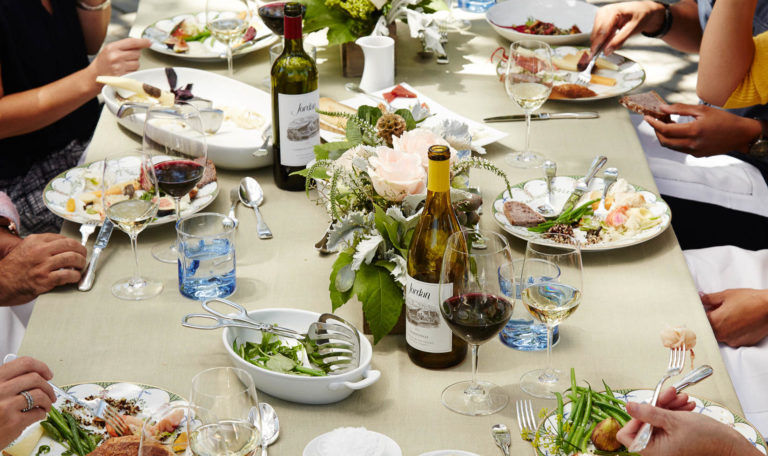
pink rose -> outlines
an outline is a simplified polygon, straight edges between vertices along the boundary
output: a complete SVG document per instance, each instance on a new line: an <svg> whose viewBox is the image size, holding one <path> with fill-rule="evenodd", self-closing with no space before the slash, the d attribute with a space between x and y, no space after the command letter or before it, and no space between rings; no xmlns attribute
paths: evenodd
<svg viewBox="0 0 768 456"><path fill-rule="evenodd" d="M384 147L378 147L375 155L369 158L369 173L373 186L377 193L389 201L399 202L409 195L420 194L426 192L426 173L421 164L420 156Z"/></svg>
<svg viewBox="0 0 768 456"><path fill-rule="evenodd" d="M433 145L440 145L449 146L449 143L429 129L421 128L417 128L412 130L404 132L400 137L393 137L393 149L410 154L415 154L420 158L423 168L428 169L428 149ZM454 155L452 153L451 160L453 164Z"/></svg>

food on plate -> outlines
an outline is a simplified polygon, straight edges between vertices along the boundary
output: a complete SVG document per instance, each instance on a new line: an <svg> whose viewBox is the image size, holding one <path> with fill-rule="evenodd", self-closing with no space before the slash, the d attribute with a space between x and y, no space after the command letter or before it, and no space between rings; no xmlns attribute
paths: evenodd
<svg viewBox="0 0 768 456"><path fill-rule="evenodd" d="M347 121L347 118L339 116L331 116L320 114L320 128L334 133L345 134ZM353 115L357 114L357 110L327 97L320 97L319 102L319 110L329 112L339 112Z"/></svg>
<svg viewBox="0 0 768 456"><path fill-rule="evenodd" d="M323 361L323 357L318 352L317 344L312 340L308 338L301 340L280 337L263 331L260 343L247 341L239 345L235 339L232 347L234 352L245 360L258 367L280 373L305 376L326 376L331 370L331 366Z"/></svg>
<svg viewBox="0 0 768 456"><path fill-rule="evenodd" d="M92 456L136 456L139 452L139 444L141 440L141 435L128 435L130 436L114 437L109 439L89 454ZM143 456L175 456L168 447L156 442L145 442L143 446Z"/></svg>
<svg viewBox="0 0 768 456"><path fill-rule="evenodd" d="M567 99L578 98L593 97L597 95L594 91L585 86L577 84L568 84L553 85L549 99Z"/></svg>
<svg viewBox="0 0 768 456"><path fill-rule="evenodd" d="M147 99L151 99L164 106L173 106L175 99L174 95L168 91L160 89L149 84L139 82L139 81L125 77L103 76L96 76L97 83L108 85L115 88L127 90L133 92L139 96Z"/></svg>
<svg viewBox="0 0 768 456"><path fill-rule="evenodd" d="M663 345L668 348L677 348L685 345L687 349L692 349L696 344L697 338L695 333L693 330L682 325L682 326L664 328L660 334Z"/></svg>
<svg viewBox="0 0 768 456"><path fill-rule="evenodd" d="M416 94L403 87L402 85L398 84L390 91L382 94L382 97L389 103L390 103L397 98L417 98Z"/></svg>
<svg viewBox="0 0 768 456"><path fill-rule="evenodd" d="M546 221L546 219L526 204L515 201L508 201L504 203L504 214L511 224L515 226L531 227L536 226Z"/></svg>
<svg viewBox="0 0 768 456"><path fill-rule="evenodd" d="M596 449L603 451L615 452L622 448L622 444L617 440L616 436L621 427L618 421L612 417L608 417L598 423L591 434L590 438Z"/></svg>
<svg viewBox="0 0 768 456"><path fill-rule="evenodd" d="M541 21L530 16L524 25L499 26L512 29L520 33L539 35L569 35L583 33L575 23L568 29L556 27L553 23Z"/></svg>
<svg viewBox="0 0 768 456"><path fill-rule="evenodd" d="M33 456L32 452L43 435L43 428L38 424L34 424L25 436L6 448L2 452L3 456Z"/></svg>
<svg viewBox="0 0 768 456"><path fill-rule="evenodd" d="M652 89L651 91L642 93L625 96L619 99L619 103L634 112L645 115L648 115L667 123L671 121L670 114L663 112L660 108L661 106L667 104L663 98Z"/></svg>
<svg viewBox="0 0 768 456"><path fill-rule="evenodd" d="M552 55L552 63L560 69L562 70L578 72L578 64L583 55L589 55L589 49L582 49L575 53L563 55ZM596 61L595 66L598 69L615 71L619 71L619 66L612 62L600 56Z"/></svg>
<svg viewBox="0 0 768 456"><path fill-rule="evenodd" d="M198 41L210 36L210 31L203 25L198 22L193 16L182 20L172 28L168 38L162 42L170 49L177 53L185 53L189 51L188 41Z"/></svg>

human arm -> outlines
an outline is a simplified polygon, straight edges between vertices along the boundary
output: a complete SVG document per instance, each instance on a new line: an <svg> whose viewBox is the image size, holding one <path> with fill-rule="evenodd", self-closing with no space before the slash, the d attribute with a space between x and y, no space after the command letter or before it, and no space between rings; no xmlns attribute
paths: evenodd
<svg viewBox="0 0 768 456"><path fill-rule="evenodd" d="M613 3L599 8L596 14L591 36L591 51L594 52L604 41L608 40L603 52L609 54L623 45L630 36L641 32L654 33L662 28L665 16L665 7L659 3L648 0L641 1ZM681 51L694 53L698 51L701 41L702 32L698 16L698 7L695 0L681 0L670 7L673 20L671 28L663 38L669 45Z"/></svg>
<svg viewBox="0 0 768 456"><path fill-rule="evenodd" d="M41 361L28 357L22 357L13 361L0 365L0 448L6 448L28 426L44 418L56 399L55 393L47 381L52 379L53 375L49 368ZM27 407L27 401L24 396L19 393L26 390L31 396L36 407L26 412L21 411Z"/></svg>
<svg viewBox="0 0 768 456"><path fill-rule="evenodd" d="M661 106L661 110L667 113L685 115L694 117L693 121L685 123L665 123L646 115L645 120L653 127L662 146L701 157L723 154L733 151L747 153L750 145L759 137L762 131L761 123L757 120L739 116L720 109L701 105L674 104Z"/></svg>
<svg viewBox="0 0 768 456"><path fill-rule="evenodd" d="M77 11L83 33L86 50L89 55L93 55L98 52L105 38L111 17L111 5L107 5L104 9L92 10L88 10L84 8L78 7ZM75 0L91 7L96 7L103 4L107 0Z"/></svg>
<svg viewBox="0 0 768 456"><path fill-rule="evenodd" d="M86 264L87 250L75 240L56 234L47 233L36 235L30 235L17 244L4 258L0 259L0 305L16 305L26 303L57 286L72 283L77 283Z"/></svg>
<svg viewBox="0 0 768 456"><path fill-rule="evenodd" d="M757 0L722 0L715 3L702 38L698 70L697 93L702 100L718 106L723 106L733 92L748 75L755 56L755 45L752 34L752 24Z"/></svg>
<svg viewBox="0 0 768 456"><path fill-rule="evenodd" d="M721 292L702 295L701 300L704 307L717 340L732 347L747 346L757 344L768 335L768 290L746 289L729 289Z"/></svg>
<svg viewBox="0 0 768 456"><path fill-rule="evenodd" d="M96 76L103 75L119 76L138 69L139 65L138 61L141 49L149 47L151 42L145 39L129 38L108 44L87 67L68 76L38 88L12 94L5 95L0 84L0 139L27 133L43 128L64 117L94 97L100 92L102 85L96 82Z"/></svg>
<svg viewBox="0 0 768 456"><path fill-rule="evenodd" d="M763 455L749 441L732 428L705 415L697 413L690 413L696 404L690 403L682 407L677 406L682 400L680 395L675 395L674 388L670 387L662 392L656 406L631 402L627 403L627 411L633 418L618 433L616 437L625 446L629 446L644 423L649 423L655 427L650 442L640 454L644 456L754 456Z"/></svg>

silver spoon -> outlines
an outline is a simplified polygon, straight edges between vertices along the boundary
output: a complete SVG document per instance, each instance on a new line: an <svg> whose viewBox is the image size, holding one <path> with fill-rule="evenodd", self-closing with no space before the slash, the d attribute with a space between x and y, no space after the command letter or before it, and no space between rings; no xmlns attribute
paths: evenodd
<svg viewBox="0 0 768 456"><path fill-rule="evenodd" d="M280 428L278 417L273 407L267 403L259 403L259 407L261 418L262 449L261 456L267 456L267 447L276 441L278 437Z"/></svg>
<svg viewBox="0 0 768 456"><path fill-rule="evenodd" d="M537 207L537 211L545 217L550 217L556 215L556 211L552 205L552 181L556 175L557 167L555 162L548 160L544 162L543 166L545 173L547 188L547 197L545 203Z"/></svg>
<svg viewBox="0 0 768 456"><path fill-rule="evenodd" d="M505 456L510 456L511 435L506 425L502 424L496 424L492 426L491 431L493 437L496 444L502 451Z"/></svg>
<svg viewBox="0 0 768 456"><path fill-rule="evenodd" d="M230 191L230 196L231 206L228 213L228 217L233 220L235 229L239 225L239 221L236 216L236 209L237 205L240 201L239 196L239 187L233 187Z"/></svg>
<svg viewBox="0 0 768 456"><path fill-rule="evenodd" d="M239 189L239 194L241 202L245 205L254 209L257 220L257 232L260 239L269 239L273 237L272 233L264 221L258 207L262 203L264 198L262 189L256 180L251 177L244 177L241 181Z"/></svg>
<svg viewBox="0 0 768 456"><path fill-rule="evenodd" d="M386 106L388 110L392 111L392 106L383 98L379 96L373 94L363 89L356 83L349 82L345 84L345 89L348 91L362 94L367 96L378 103L382 103Z"/></svg>
<svg viewBox="0 0 768 456"><path fill-rule="evenodd" d="M268 145L269 141L272 137L272 123L268 123L262 131L262 137L263 141L262 145L255 150L252 154L255 157L260 157L268 155Z"/></svg>

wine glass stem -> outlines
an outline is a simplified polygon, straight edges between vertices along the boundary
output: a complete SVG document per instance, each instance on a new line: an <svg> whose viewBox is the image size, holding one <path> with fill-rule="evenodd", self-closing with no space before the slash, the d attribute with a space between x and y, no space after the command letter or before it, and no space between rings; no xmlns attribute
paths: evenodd
<svg viewBox="0 0 768 456"><path fill-rule="evenodd" d="M543 376L549 380L556 378L555 372L552 365L552 358L551 354L552 350L552 342L553 338L554 326L550 325L546 325L547 327L547 366Z"/></svg>
<svg viewBox="0 0 768 456"><path fill-rule="evenodd" d="M527 111L525 112L526 120L526 126L525 145L524 154L527 156L531 155L530 154L530 140L531 118L531 112Z"/></svg>
<svg viewBox="0 0 768 456"><path fill-rule="evenodd" d="M131 282L129 286L134 287L140 286L143 280L140 275L139 262L138 258L137 243L137 234L134 233L129 235L131 241L131 245L134 256L135 263L133 280L132 278Z"/></svg>
<svg viewBox="0 0 768 456"><path fill-rule="evenodd" d="M477 375L478 359L478 355L479 345L475 344L471 344L472 368L472 387L477 387Z"/></svg>
<svg viewBox="0 0 768 456"><path fill-rule="evenodd" d="M230 40L228 40L227 45L227 53L228 71L229 77L233 77L233 61L232 48L232 44Z"/></svg>
<svg viewBox="0 0 768 456"><path fill-rule="evenodd" d="M175 214L177 223L181 220L180 203L181 198L179 197L174 197ZM171 249L178 252L178 241L179 240L175 239L172 243Z"/></svg>

